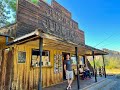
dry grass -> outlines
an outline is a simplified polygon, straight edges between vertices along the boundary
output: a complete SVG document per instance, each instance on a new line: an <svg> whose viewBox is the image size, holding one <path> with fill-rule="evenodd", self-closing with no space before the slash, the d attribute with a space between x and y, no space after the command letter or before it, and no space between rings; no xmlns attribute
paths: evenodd
<svg viewBox="0 0 120 90"><path fill-rule="evenodd" d="M109 74L120 74L120 69L106 69L106 73Z"/></svg>

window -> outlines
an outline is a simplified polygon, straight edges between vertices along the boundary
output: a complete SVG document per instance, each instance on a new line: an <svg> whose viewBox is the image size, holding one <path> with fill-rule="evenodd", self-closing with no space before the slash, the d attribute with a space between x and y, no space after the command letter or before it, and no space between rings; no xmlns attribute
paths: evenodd
<svg viewBox="0 0 120 90"><path fill-rule="evenodd" d="M39 63L40 59L39 50L37 49L33 49L32 52L32 66L35 67L39 67ZM42 65L45 66L50 66L51 65L50 60L50 52L48 50L44 50L42 53Z"/></svg>
<svg viewBox="0 0 120 90"><path fill-rule="evenodd" d="M80 65L84 65L84 58L83 57L79 57L80 61L79 63Z"/></svg>

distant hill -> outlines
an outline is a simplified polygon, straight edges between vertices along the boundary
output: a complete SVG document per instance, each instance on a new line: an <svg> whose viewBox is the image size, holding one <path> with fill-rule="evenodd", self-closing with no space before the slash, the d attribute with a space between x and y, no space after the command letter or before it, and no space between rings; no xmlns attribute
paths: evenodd
<svg viewBox="0 0 120 90"><path fill-rule="evenodd" d="M106 68L111 69L120 69L120 52L112 50L107 49L103 49L104 51L110 53L107 55L105 55L105 60ZM95 58L96 66L97 68L103 66L103 61L102 56L96 56ZM93 65L93 60L90 59L89 62L90 60L91 65Z"/></svg>
<svg viewBox="0 0 120 90"><path fill-rule="evenodd" d="M112 50L106 49L104 49L102 50L109 53L109 56L115 56L113 55L117 56L120 56L120 52Z"/></svg>

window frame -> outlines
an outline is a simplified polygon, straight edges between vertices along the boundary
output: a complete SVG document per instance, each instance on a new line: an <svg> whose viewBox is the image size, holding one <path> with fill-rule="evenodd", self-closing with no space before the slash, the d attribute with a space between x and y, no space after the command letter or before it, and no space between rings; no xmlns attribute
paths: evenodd
<svg viewBox="0 0 120 90"><path fill-rule="evenodd" d="M44 52L43 51L47 52L45 51L49 52L48 53L49 62L51 63L50 56L50 50L46 50L43 50L42 53ZM31 51L31 67L32 65L32 56L33 54L32 55L33 50L38 50L39 52L39 49L36 49L32 48ZM43 65L42 65L43 67L45 66ZM43 56L43 54L41 55ZM39 54L38 56L40 56ZM49 66L48 64L47 66ZM43 60L42 61L43 63Z"/></svg>

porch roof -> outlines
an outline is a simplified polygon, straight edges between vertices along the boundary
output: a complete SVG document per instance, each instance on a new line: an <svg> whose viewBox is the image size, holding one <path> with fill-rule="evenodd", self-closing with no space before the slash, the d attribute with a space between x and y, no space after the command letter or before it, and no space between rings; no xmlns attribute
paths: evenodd
<svg viewBox="0 0 120 90"><path fill-rule="evenodd" d="M4 44L6 41L6 37L2 36L0 36L0 44Z"/></svg>
<svg viewBox="0 0 120 90"><path fill-rule="evenodd" d="M95 53L95 55L107 55L108 53L98 49L92 47L87 45L78 44L80 45L78 45L72 42L62 39L52 35L41 32L40 31L42 30L39 30L41 29L37 30L31 33L25 35L21 37L17 38L14 40L8 43L8 45L11 45L15 44L20 45L22 44L35 46L39 47L39 38L42 37L43 39L43 47L48 48L62 50L68 52L70 51L71 52L75 53L75 47L78 47L78 51L79 55L83 55L90 56L92 55L92 51L96 52Z"/></svg>
<svg viewBox="0 0 120 90"><path fill-rule="evenodd" d="M9 41L13 39L9 36L7 35L0 34L0 44L5 44L6 42L6 37L8 37Z"/></svg>

